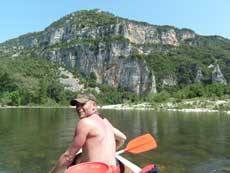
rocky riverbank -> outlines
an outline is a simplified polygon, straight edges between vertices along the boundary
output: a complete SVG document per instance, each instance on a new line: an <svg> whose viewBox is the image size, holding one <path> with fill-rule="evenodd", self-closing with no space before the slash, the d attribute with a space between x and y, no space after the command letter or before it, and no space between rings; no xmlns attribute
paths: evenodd
<svg viewBox="0 0 230 173"><path fill-rule="evenodd" d="M178 102L156 103L151 103L153 104L148 103L134 104L126 104L108 105L100 106L101 109L123 109L132 110L130 109L145 110L147 109L152 110L163 110L174 111L193 112L224 112L230 114L230 100L219 100L215 101L209 100L186 100L188 101Z"/></svg>

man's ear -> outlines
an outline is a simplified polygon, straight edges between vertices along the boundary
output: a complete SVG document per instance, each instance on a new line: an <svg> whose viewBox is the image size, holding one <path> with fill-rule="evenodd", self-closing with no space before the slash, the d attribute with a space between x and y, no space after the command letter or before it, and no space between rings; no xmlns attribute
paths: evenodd
<svg viewBox="0 0 230 173"><path fill-rule="evenodd" d="M97 107L96 102L92 102L93 109L97 110Z"/></svg>
<svg viewBox="0 0 230 173"><path fill-rule="evenodd" d="M93 100L92 105L96 107L96 101L95 103Z"/></svg>

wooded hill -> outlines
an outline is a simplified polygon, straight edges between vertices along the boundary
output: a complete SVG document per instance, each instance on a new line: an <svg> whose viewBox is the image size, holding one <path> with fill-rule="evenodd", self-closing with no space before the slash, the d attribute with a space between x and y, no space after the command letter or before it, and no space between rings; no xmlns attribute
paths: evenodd
<svg viewBox="0 0 230 173"><path fill-rule="evenodd" d="M99 102L112 104L117 103L145 101L151 99L158 101L166 100L171 97L179 99L198 97L209 97L216 96L221 97L229 95L230 67L230 40L224 38L220 36L200 36L190 29L181 29L171 26L159 26L137 21L130 20L115 16L109 13L98 10L84 10L78 12L72 13L53 23L44 30L36 33L29 33L0 44L0 96L2 105L26 105L31 104L42 105L67 105L69 99L80 91L72 91L64 90L64 85L60 83L60 74L59 67L61 66L72 72L84 84L86 89L98 96Z"/></svg>

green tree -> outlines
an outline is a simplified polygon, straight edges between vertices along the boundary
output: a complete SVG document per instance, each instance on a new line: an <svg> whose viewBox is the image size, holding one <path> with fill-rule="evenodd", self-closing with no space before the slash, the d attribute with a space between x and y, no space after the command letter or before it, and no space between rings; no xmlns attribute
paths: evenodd
<svg viewBox="0 0 230 173"><path fill-rule="evenodd" d="M21 101L21 97L19 91L13 91L9 93L9 96L10 100L9 105L13 106L17 106L20 105Z"/></svg>
<svg viewBox="0 0 230 173"><path fill-rule="evenodd" d="M47 96L52 99L56 101L58 103L62 101L63 99L64 101L64 88L60 83L56 81L52 81L51 84L50 82L47 88Z"/></svg>
<svg viewBox="0 0 230 173"><path fill-rule="evenodd" d="M0 92L9 91L11 91L15 89L16 87L13 81L10 77L10 76L7 72L3 72L1 69L0 74Z"/></svg>

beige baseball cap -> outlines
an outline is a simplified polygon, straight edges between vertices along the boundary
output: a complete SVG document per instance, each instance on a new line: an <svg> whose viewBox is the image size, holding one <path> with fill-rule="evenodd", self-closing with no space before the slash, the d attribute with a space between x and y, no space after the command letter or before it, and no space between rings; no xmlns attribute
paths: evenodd
<svg viewBox="0 0 230 173"><path fill-rule="evenodd" d="M78 103L85 103L89 101L90 100L97 102L96 101L96 97L92 94L79 94L77 97L77 98L71 100L70 103L71 106L74 106Z"/></svg>

